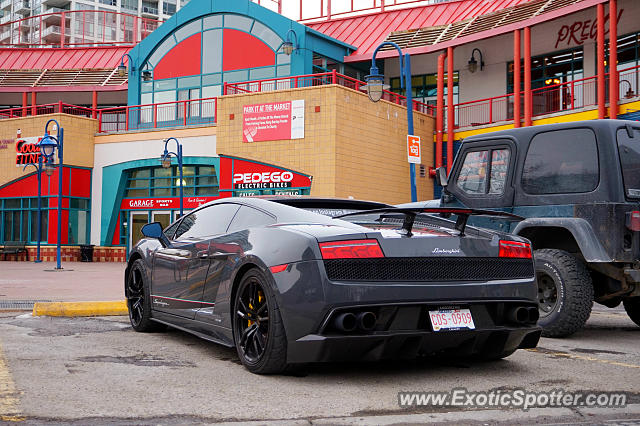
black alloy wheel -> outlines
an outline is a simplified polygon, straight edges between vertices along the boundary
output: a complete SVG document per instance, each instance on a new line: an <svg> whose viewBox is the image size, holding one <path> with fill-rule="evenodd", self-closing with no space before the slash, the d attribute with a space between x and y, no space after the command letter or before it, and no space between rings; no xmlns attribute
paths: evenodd
<svg viewBox="0 0 640 426"><path fill-rule="evenodd" d="M255 363L260 360L264 353L268 342L269 334L269 305L262 285L258 280L254 278L245 285L238 299L238 305L236 310L237 322L236 330L240 331L240 340L239 344L245 359L251 363Z"/></svg>
<svg viewBox="0 0 640 426"><path fill-rule="evenodd" d="M127 303L131 325L135 328L139 326L143 319L143 313L144 293L142 273L140 269L135 264L129 275L129 278L127 284Z"/></svg>
<svg viewBox="0 0 640 426"><path fill-rule="evenodd" d="M146 267L142 259L137 259L131 266L125 284L125 293L130 321L133 329L139 332L148 332L165 330L165 326L152 320L151 317L151 305L147 276Z"/></svg>
<svg viewBox="0 0 640 426"><path fill-rule="evenodd" d="M555 310L558 300L557 288L554 279L545 272L539 271L537 272L538 290L538 298L540 318L544 318L551 314Z"/></svg>
<svg viewBox="0 0 640 426"><path fill-rule="evenodd" d="M287 342L284 327L275 297L263 273L257 269L252 269L243 276L235 293L232 316L234 339L238 355L242 363L249 371L259 374L271 374L283 372L289 367L286 362Z"/></svg>

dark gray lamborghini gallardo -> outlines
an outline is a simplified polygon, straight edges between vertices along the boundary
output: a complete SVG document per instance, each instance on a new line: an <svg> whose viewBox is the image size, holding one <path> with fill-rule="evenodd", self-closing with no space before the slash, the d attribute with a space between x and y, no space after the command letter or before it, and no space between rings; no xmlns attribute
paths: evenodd
<svg viewBox="0 0 640 426"><path fill-rule="evenodd" d="M437 354L494 359L506 357L519 348L534 348L539 340L537 289L530 245L526 239L465 226L471 215L499 216L503 219L521 219L506 213L465 209L397 208L384 204L354 200L275 198L226 198L203 205L163 230L158 222L144 225L144 238L132 249L125 275L125 290L132 327L138 331L150 331L168 325L227 346L235 346L242 363L253 373L277 373L304 363L344 360L373 360Z"/></svg>

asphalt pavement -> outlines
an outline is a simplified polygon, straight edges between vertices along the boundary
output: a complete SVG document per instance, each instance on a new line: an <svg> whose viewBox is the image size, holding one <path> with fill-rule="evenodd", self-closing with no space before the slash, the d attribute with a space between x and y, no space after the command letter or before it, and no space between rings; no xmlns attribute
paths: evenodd
<svg viewBox="0 0 640 426"><path fill-rule="evenodd" d="M451 424L609 424L640 425L640 328L631 321L621 307L610 309L597 304L585 328L567 339L541 339L538 349L518 351L505 360L494 362L459 361L428 358L414 361L312 365L296 376L258 376L250 373L241 365L234 350L199 339L187 333L173 329L159 333L135 333L124 316L77 318L32 316L30 308L19 311L5 308L16 301L99 301L122 300L124 264L104 263L64 263L62 271L55 271L52 263L3 262L0 269L0 317L0 424L22 421L28 424L210 424L222 422L264 424L412 424L443 422ZM434 404L424 406L400 407L399 392L451 391L462 387L472 392L512 392L519 389L534 392L560 391L585 393L622 392L629 398L623 408L548 407L523 410L516 407L453 407Z"/></svg>

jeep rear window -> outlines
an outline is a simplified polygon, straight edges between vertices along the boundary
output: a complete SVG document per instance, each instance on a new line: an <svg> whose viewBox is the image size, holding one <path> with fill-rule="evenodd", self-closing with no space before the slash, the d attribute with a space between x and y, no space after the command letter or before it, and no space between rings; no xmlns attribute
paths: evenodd
<svg viewBox="0 0 640 426"><path fill-rule="evenodd" d="M640 198L640 129L634 127L633 132L634 137L630 138L626 129L619 129L617 133L617 139L619 150L620 163L622 167L624 184L627 197L632 198Z"/></svg>
<svg viewBox="0 0 640 426"><path fill-rule="evenodd" d="M525 192L536 195L541 194L581 193L594 191L599 184L599 167L597 143L593 130L581 128L543 132L536 135L531 141L525 161L522 176L522 186Z"/></svg>

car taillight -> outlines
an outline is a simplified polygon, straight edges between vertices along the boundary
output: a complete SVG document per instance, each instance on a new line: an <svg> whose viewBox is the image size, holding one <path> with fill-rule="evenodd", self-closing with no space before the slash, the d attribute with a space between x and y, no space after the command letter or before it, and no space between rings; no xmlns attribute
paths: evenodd
<svg viewBox="0 0 640 426"><path fill-rule="evenodd" d="M319 245L323 259L338 259L361 258L378 258L385 257L376 239L368 239L366 240L353 240L329 242L320 243Z"/></svg>
<svg viewBox="0 0 640 426"><path fill-rule="evenodd" d="M531 248L530 244L521 242L509 241L502 241L502 239L499 243L499 257L516 258L531 258L532 256Z"/></svg>
<svg viewBox="0 0 640 426"><path fill-rule="evenodd" d="M640 231L640 211L631 211L633 212L628 212L626 215L626 227L631 230L634 231Z"/></svg>

